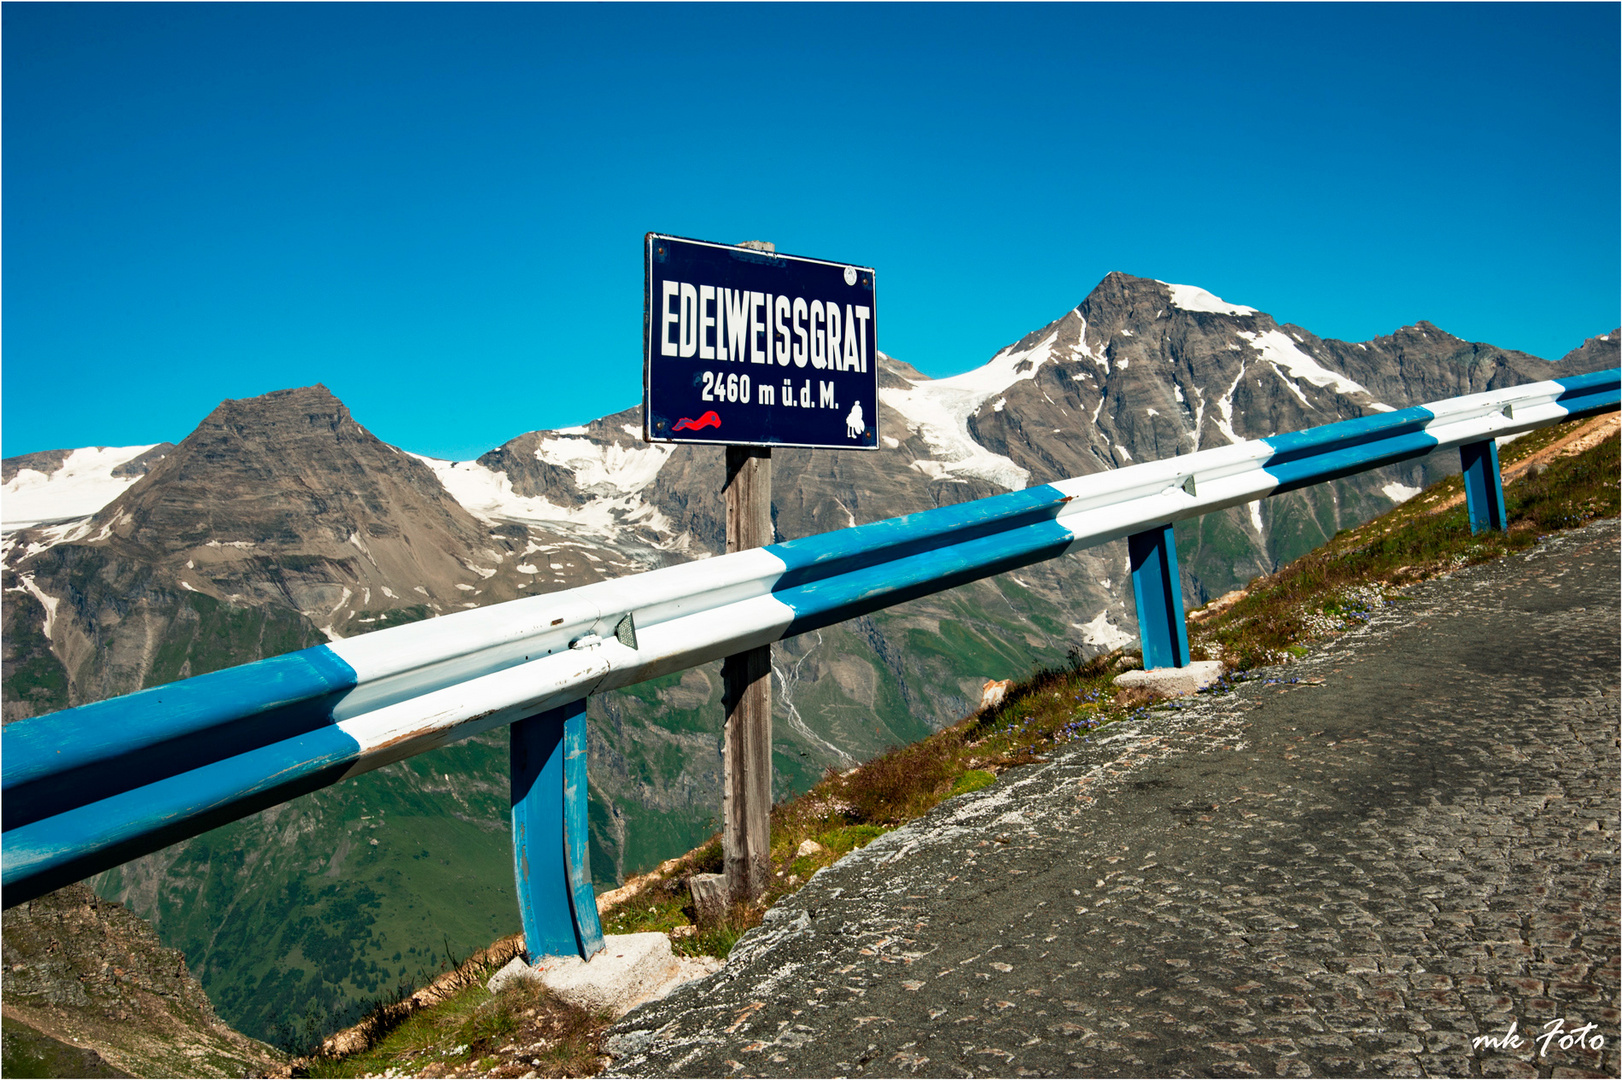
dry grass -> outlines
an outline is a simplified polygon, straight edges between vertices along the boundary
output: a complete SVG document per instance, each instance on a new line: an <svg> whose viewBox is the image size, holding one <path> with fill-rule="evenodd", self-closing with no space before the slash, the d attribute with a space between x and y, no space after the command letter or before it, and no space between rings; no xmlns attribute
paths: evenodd
<svg viewBox="0 0 1622 1080"><path fill-rule="evenodd" d="M396 1021L374 1045L348 1054L325 1053L299 1063L298 1074L319 1077L407 1076L430 1077L582 1077L596 1075L607 1061L601 1055L601 1037L613 1018L593 1014L560 1001L535 983L514 983L492 996L483 985L500 964L490 961L466 966L464 983L435 1003Z"/></svg>
<svg viewBox="0 0 1622 1080"><path fill-rule="evenodd" d="M1362 622L1406 586L1459 568L1532 547L1540 536L1618 514L1618 439L1611 416L1590 421L1576 421L1530 433L1502 449L1508 529L1471 535L1460 477L1449 478L1369 523L1339 534L1327 544L1272 575L1253 581L1238 599L1224 597L1216 614L1190 613L1191 642L1237 671L1284 662L1303 653L1311 641ZM1582 438L1583 429L1603 435L1608 421L1612 433L1597 440ZM1569 456L1558 452L1562 445L1579 451Z"/></svg>
<svg viewBox="0 0 1622 1080"><path fill-rule="evenodd" d="M984 787L1007 768L1038 761L1054 746L1089 737L1099 726L1146 711L1156 699L1142 690L1118 695L1111 681L1115 673L1138 664L1130 655L1118 652L1040 675L1010 691L1001 706L983 711L914 744L894 748L858 768L842 773L831 770L809 791L772 809L772 884L757 904L735 906L721 925L700 925L685 882L693 874L719 872L722 864L719 837L640 880L603 919L606 933L666 932L679 952L723 956L748 928L758 924L768 907L802 887L816 872L894 828L919 817L947 799Z"/></svg>

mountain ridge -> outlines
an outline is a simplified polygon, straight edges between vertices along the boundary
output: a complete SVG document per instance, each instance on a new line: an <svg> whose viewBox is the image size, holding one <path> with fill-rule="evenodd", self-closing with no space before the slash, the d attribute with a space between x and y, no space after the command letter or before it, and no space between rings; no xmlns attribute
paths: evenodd
<svg viewBox="0 0 1622 1080"><path fill-rule="evenodd" d="M5 716L8 720L418 618L707 556L722 550L722 447L646 445L635 408L568 429L523 433L472 461L442 462L381 443L320 385L225 403L90 517L5 530L3 546ZM778 538L802 536L1176 453L1567 370L1548 362L1451 337L1424 323L1367 343L1334 343L1191 287L1112 273L1073 309L961 375L931 380L895 357L880 357L879 453L775 449L773 516ZM424 960L398 943L444 925L452 948L475 948L514 928L505 818L505 740L497 732L322 791L111 871L96 886L156 922L167 943L182 946L224 1014L249 1034L272 1038L279 1015L319 1001L334 1018ZM801 790L823 773L955 721L977 702L980 683L1128 642L1135 626L1121 541L810 633L773 647L776 793ZM719 806L720 677L715 664L590 699L591 863L602 886L693 846L713 829ZM1443 455L1178 524L1178 550L1189 604L1228 591L1458 466ZM1567 354L1586 370L1617 363L1614 331ZM42 472L8 463L7 496Z"/></svg>

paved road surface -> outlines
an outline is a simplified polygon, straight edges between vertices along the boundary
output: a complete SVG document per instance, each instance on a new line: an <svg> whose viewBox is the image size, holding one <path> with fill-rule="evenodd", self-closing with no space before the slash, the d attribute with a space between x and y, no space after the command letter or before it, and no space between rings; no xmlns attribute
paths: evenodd
<svg viewBox="0 0 1622 1080"><path fill-rule="evenodd" d="M610 1037L615 1072L635 1076L1619 1075L1619 548L1616 522L1552 538L1535 552L1430 582L1307 660L1266 674L1302 682L1241 688L1050 756L883 838L820 875L739 945L724 972L629 1014ZM1474 1038L1510 1034L1521 1044L1473 1048ZM1582 1036L1540 1037L1552 1021Z"/></svg>

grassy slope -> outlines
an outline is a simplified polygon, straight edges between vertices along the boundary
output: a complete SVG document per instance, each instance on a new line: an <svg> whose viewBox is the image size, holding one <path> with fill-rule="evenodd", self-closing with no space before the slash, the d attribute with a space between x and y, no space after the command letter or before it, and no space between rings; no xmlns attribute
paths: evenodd
<svg viewBox="0 0 1622 1080"><path fill-rule="evenodd" d="M775 648L774 795L781 801L809 788L829 766L847 767L891 747L925 738L934 728L919 717L939 711L935 702L922 696L921 686L952 687L960 681L1023 675L1061 659L1065 628L1050 603L1006 577L977 583L786 642ZM616 884L702 842L718 825L722 715L720 664L709 664L700 679L676 673L591 700L592 746L591 858L600 886ZM872 637L908 642L904 658L888 661L873 650ZM785 714L790 705L815 733L808 739ZM958 690L956 715L966 710L965 690ZM1033 627L1047 638L1033 643Z"/></svg>
<svg viewBox="0 0 1622 1080"><path fill-rule="evenodd" d="M1388 591L1442 572L1532 547L1540 535L1617 514L1618 439L1614 434L1576 456L1555 457L1520 476L1520 463L1540 459L1584 422L1580 421L1531 433L1501 449L1501 466L1510 478L1505 487L1509 529L1471 535L1460 476L1451 477L1360 528L1345 531L1279 572L1252 583L1243 597L1209 620L1195 615L1191 641L1220 656L1234 670L1283 661L1307 639L1359 617L1363 606L1379 601Z"/></svg>

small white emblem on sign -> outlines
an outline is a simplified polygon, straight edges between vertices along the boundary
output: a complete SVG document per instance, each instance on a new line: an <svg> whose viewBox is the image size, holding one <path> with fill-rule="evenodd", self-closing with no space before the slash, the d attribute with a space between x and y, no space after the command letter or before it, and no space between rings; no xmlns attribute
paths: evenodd
<svg viewBox="0 0 1622 1080"><path fill-rule="evenodd" d="M857 279L857 272L855 268L851 266L847 266L844 271L844 279L847 286L855 286Z"/></svg>
<svg viewBox="0 0 1622 1080"><path fill-rule="evenodd" d="M847 437L853 439L860 438L864 431L865 425L862 404L858 399L847 417Z"/></svg>

